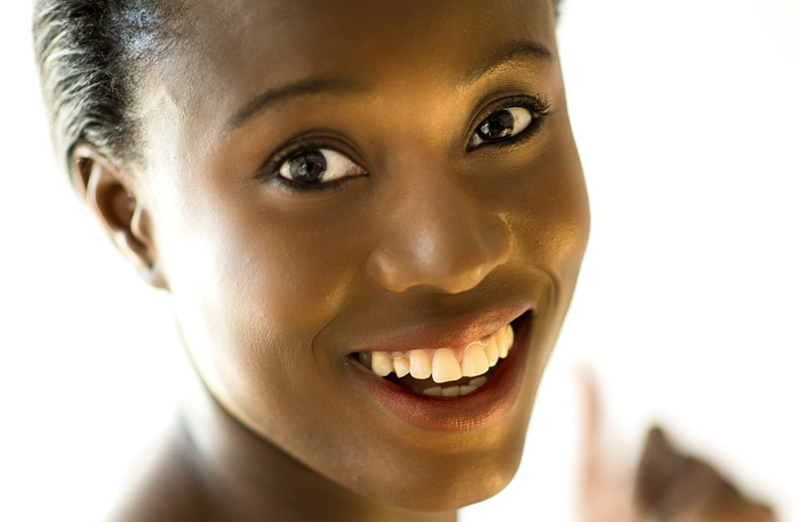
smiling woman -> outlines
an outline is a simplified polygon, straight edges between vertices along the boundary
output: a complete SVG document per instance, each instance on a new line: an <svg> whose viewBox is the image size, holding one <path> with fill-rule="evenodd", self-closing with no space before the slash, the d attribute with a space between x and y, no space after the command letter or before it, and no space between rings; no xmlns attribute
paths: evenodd
<svg viewBox="0 0 795 522"><path fill-rule="evenodd" d="M111 4L50 0L39 3L36 26L37 47L58 147L66 159L74 184L126 258L150 284L166 290L189 354L206 389L165 444L168 449L120 511L117 520L453 520L456 509L492 496L509 482L517 469L536 391L571 298L589 232L588 200L569 123L554 34L555 13L549 0L520 3L358 1L119 2ZM324 499L317 503L298 502L307 496Z"/></svg>
<svg viewBox="0 0 795 522"><path fill-rule="evenodd" d="M129 483L112 520L324 520L393 521L454 520L457 510L503 490L516 472L539 385L568 308L590 230L589 203L570 126L555 34L555 2L355 0L105 0L38 0L36 11L36 49L57 152L79 194L130 265L167 298L200 384L137 481ZM738 259L738 234L752 221L732 221L731 249L716 262L700 261L704 243L720 239L719 228L699 230L700 217L671 226L685 194L702 204L730 185L729 169L698 198L698 175L682 166L683 135L701 146L718 133L703 133L695 119L683 126L665 84L679 72L691 88L699 75L664 61L698 55L697 45L679 54L667 28L655 60L634 43L643 39L613 11L637 14L639 3L571 3L586 19L575 30L581 44L579 96L594 112L580 123L583 151L590 151L594 204L613 196L597 213L617 239L598 241L589 266L604 258L575 323L582 348L608 368L608 404L635 399L645 410L668 403L693 426L724 408L727 419L764 427L766 448L789 446L788 432L758 408L760 393L784 364L765 364L758 328L741 351L742 379L723 371L732 358L728 343L686 341L681 324L730 302L768 302L741 293L737 273L759 274L757 248L752 265L725 273L708 305L691 305L715 269ZM101 304L74 303L86 280L104 285L92 260L73 245L78 226L60 228L40 200L0 221L17 224L24 212L47 215L47 232L23 235L26 254L33 236L59 242L20 284L48 288L44 298L25 287L34 319L10 327L24 333L7 369L33 368L3 381L5 398L38 393L39 400L13 402L27 423L39 465L23 451L17 459L35 486L17 502L28 515L42 492L75 506L102 500L75 492L97 449L85 441L102 439L110 456L141 419L112 396L113 379L124 373L133 402L149 389L154 349L123 340L153 328L123 291L106 294ZM517 491L508 520L526 520L528 512L547 508L541 519L571 520L574 503L559 480L576 426L556 423L572 408L559 387L539 403L528 459L538 481ZM651 513L671 508L655 484L689 498L693 477L735 503L741 496L712 469L677 453L660 432L653 432L641 469L643 501ZM714 388L724 373L734 391L738 382L755 382L738 400L708 399L683 383L684 367ZM136 371L104 371L110 356L144 360ZM764 185L756 154L753 185L743 176L742 198ZM725 424L709 437L709 447L743 432ZM736 131L733 99L722 98L718 113ZM72 341L92 335L101 347L84 357ZM466 511L501 519L502 500ZM748 345L753 349L762 378L749 379ZM780 236L757 225L742 241ZM61 302L48 289L66 284L76 289ZM34 154L13 154L26 162L8 172L30 172ZM102 330L98 309L117 319L116 329ZM691 231L699 234L692 244L664 240ZM701 150L691 160L735 157ZM169 336L153 334L140 344L168 344ZM6 183L36 183L35 176L10 176ZM596 480L598 496L620 481ZM696 87L688 95L708 109L714 93L699 100ZM34 184L5 194L42 193ZM657 230L648 223L652 212L665 217ZM733 55L729 83L741 82ZM723 329L735 338L742 325L731 323ZM76 277L63 266L89 265ZM706 344L720 344L720 353L698 351ZM68 390L85 385L82 403ZM630 505L626 487L613 497ZM782 465L778 474L788 483L791 469ZM766 203L786 191L766 191Z"/></svg>

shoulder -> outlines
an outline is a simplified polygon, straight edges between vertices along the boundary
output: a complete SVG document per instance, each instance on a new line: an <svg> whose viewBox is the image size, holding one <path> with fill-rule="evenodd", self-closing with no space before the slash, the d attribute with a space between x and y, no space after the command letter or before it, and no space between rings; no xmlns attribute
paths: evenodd
<svg viewBox="0 0 795 522"><path fill-rule="evenodd" d="M126 490L122 492L120 500L106 522L208 522L219 519L214 517L202 478L201 468L193 445L180 426L176 425L169 430L141 460L136 467Z"/></svg>

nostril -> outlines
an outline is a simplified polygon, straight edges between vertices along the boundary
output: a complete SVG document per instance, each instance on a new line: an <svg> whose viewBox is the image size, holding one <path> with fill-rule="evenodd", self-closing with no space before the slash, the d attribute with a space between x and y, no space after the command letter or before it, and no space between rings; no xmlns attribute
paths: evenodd
<svg viewBox="0 0 795 522"><path fill-rule="evenodd" d="M443 285L438 285L437 288L450 293L461 293L469 290L477 286L492 269L486 265L482 265L467 271L462 271L455 276L457 277L451 277L446 280Z"/></svg>
<svg viewBox="0 0 795 522"><path fill-rule="evenodd" d="M393 257L385 256L375 262L378 277L383 287L395 292L404 292L417 288L432 288L440 291L452 293L461 293L476 287L494 267L494 263L482 264L468 268L457 268L441 262L427 265L407 264Z"/></svg>

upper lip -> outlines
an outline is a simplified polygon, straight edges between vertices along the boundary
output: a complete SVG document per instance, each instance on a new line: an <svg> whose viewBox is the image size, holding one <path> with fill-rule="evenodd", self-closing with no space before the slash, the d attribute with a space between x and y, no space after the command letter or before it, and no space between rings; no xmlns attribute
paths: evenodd
<svg viewBox="0 0 795 522"><path fill-rule="evenodd" d="M489 310L464 319L440 325L431 326L421 330L356 348L351 352L378 351L403 351L419 349L436 349L462 346L478 340L495 332L528 311L531 307L526 304L522 305Z"/></svg>

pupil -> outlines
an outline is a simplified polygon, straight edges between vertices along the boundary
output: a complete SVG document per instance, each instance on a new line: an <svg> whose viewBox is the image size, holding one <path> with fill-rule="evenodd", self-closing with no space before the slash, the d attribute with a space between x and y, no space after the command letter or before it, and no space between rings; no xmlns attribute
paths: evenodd
<svg viewBox="0 0 795 522"><path fill-rule="evenodd" d="M296 181L309 182L316 182L321 179L327 168L326 157L319 151L311 151L300 154L291 159L288 164L290 176Z"/></svg>
<svg viewBox="0 0 795 522"><path fill-rule="evenodd" d="M479 127L477 131L478 135L483 141L496 140L510 136L513 131L514 119L510 111L506 110L500 110L485 120Z"/></svg>

